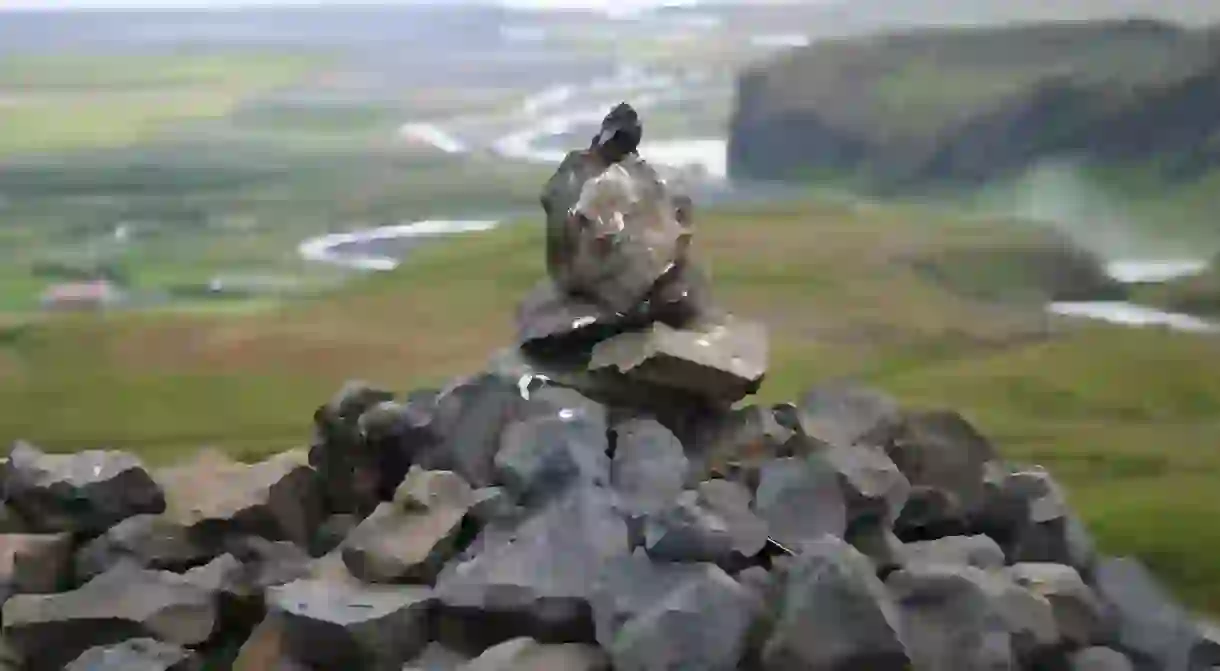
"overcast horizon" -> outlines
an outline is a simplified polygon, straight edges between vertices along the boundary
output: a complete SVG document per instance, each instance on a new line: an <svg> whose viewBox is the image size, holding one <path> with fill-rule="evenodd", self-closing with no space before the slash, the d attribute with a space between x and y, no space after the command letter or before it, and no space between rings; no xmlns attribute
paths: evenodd
<svg viewBox="0 0 1220 671"><path fill-rule="evenodd" d="M0 10L47 11L147 9L224 9L254 7L421 5L435 4L500 5L515 8L542 9L584 9L617 11L636 10L675 5L690 6L698 4L698 0L441 0L313 0L0 0Z"/></svg>

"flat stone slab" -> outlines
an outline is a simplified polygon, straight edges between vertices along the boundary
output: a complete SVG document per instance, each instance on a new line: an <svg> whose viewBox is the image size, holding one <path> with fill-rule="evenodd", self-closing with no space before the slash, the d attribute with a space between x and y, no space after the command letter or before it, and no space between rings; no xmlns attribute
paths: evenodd
<svg viewBox="0 0 1220 671"><path fill-rule="evenodd" d="M633 378L661 386L674 388L714 400L731 403L758 391L766 372L769 353L767 331L762 324L730 317L714 324L686 329L676 329L657 322L643 330L626 333L607 339L594 347L589 365L591 371L615 370Z"/></svg>

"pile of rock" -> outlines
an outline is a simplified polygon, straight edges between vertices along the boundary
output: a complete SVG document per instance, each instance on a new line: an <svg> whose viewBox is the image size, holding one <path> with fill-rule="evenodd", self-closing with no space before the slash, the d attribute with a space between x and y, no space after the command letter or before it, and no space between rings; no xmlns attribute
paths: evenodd
<svg viewBox="0 0 1220 671"><path fill-rule="evenodd" d="M1194 670L1220 663L1220 652L1135 560L1098 557L1052 478L1041 469L1002 463L990 443L954 412L907 412L879 393L843 385L814 389L796 404L746 407L705 416L683 437L649 414L609 407L570 389L549 385L523 391L514 379L486 372L439 391L392 396L360 384L348 386L316 413L317 435L309 455L292 451L249 466L206 451L188 464L152 471L130 454L108 450L56 456L19 443L4 464L3 668L137 671L199 668L352 670L449 669L917 669Z"/></svg>
<svg viewBox="0 0 1220 671"><path fill-rule="evenodd" d="M496 355L486 370L439 389L399 395L360 383L349 384L315 412L311 448L244 465L207 450L187 464L151 471L131 454L108 450L56 456L19 443L0 468L0 576L5 584L0 669L99 671L235 670L698 671L970 671L974 670L1189 671L1220 665L1220 650L1135 560L1098 557L1051 476L1039 468L1005 464L987 440L956 412L908 412L880 393L850 386L819 386L794 404L734 406L759 388L767 365L763 329L715 310L681 239L689 236L690 213L637 158L608 169L596 153L571 155L547 188L551 276L519 310L519 344Z"/></svg>

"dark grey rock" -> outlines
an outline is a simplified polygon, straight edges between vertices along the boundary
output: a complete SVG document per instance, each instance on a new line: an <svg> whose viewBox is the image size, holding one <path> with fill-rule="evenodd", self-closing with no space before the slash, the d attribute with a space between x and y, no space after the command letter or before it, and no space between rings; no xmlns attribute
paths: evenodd
<svg viewBox="0 0 1220 671"><path fill-rule="evenodd" d="M915 669L1010 669L1037 659L1042 652L1057 645L1060 638L1051 606L1048 601L1015 584L1001 573L985 571L974 567L942 564L916 564L895 572L888 577L886 583L898 604L902 617L903 635Z"/></svg>
<svg viewBox="0 0 1220 671"><path fill-rule="evenodd" d="M438 394L434 423L442 437L441 444L421 458L420 465L431 470L451 470L459 474L474 487L485 487L494 484L494 458L500 449L502 434L511 423L525 416L528 404L515 380L491 373L485 373L455 383Z"/></svg>
<svg viewBox="0 0 1220 671"><path fill-rule="evenodd" d="M19 513L30 531L37 533L76 532L99 533L129 517L140 514L155 514L163 512L166 504L163 492L137 457L126 452L90 450L69 454L47 454L26 443L19 442L12 449L7 460L0 464L0 479L3 483L8 504Z"/></svg>
<svg viewBox="0 0 1220 671"><path fill-rule="evenodd" d="M704 481L697 488L699 504L715 514L725 523L732 540L732 549L743 556L750 557L761 551L767 542L768 526L752 509L752 497L750 491L738 483L721 479Z"/></svg>
<svg viewBox="0 0 1220 671"><path fill-rule="evenodd" d="M319 557L331 552L341 544L347 537L362 521L358 516L348 513L339 513L326 518L319 526L309 547L309 551L312 556Z"/></svg>
<svg viewBox="0 0 1220 671"><path fill-rule="evenodd" d="M0 601L12 594L21 593L48 593L65 589L72 576L72 561L73 539L69 533L52 534L0 534Z"/></svg>
<svg viewBox="0 0 1220 671"><path fill-rule="evenodd" d="M981 511L985 502L985 483L989 467L997 458L996 450L978 431L957 413L948 410L908 414L905 418L901 430L886 447L890 457L914 487L909 500L895 526L899 536L936 537L958 533L969 526L969 521Z"/></svg>
<svg viewBox="0 0 1220 671"><path fill-rule="evenodd" d="M735 542L727 523L722 517L700 504L698 492L686 490L670 506L661 512L648 518L644 528L644 546L651 557L660 561L691 562L727 562L732 557Z"/></svg>
<svg viewBox="0 0 1220 671"><path fill-rule="evenodd" d="M1138 560L1126 558L1107 558L1099 561L1095 569L1093 587L1116 627L1116 647L1128 655L1136 668L1181 671L1207 668L1211 665L1220 665L1215 644L1208 640L1184 609L1173 601L1168 593Z"/></svg>
<svg viewBox="0 0 1220 671"><path fill-rule="evenodd" d="M457 671L465 666L470 661L470 657L457 651L452 650L437 642L430 642L417 657L410 661L403 667L402 671Z"/></svg>
<svg viewBox="0 0 1220 671"><path fill-rule="evenodd" d="M726 671L737 668L746 651L747 635L758 609L757 596L712 564L654 564L641 554L620 558L607 565L595 588L593 602L597 641L609 654L615 669L638 671L669 669L705 669L711 671Z"/></svg>
<svg viewBox="0 0 1220 671"><path fill-rule="evenodd" d="M517 636L529 636L543 641L590 640L592 629L588 604L591 587L606 561L628 553L627 526L614 507L610 492L590 487L572 487L510 532L500 529L485 529L475 543L478 549L471 557L450 563L437 579L436 592L444 608L457 620L458 637L487 646Z"/></svg>
<svg viewBox="0 0 1220 671"><path fill-rule="evenodd" d="M197 645L209 639L215 629L217 614L215 595L176 574L141 569L128 565L119 565L73 591L47 595L18 595L10 598L3 608L4 635L29 668L36 671L59 669L91 647L114 644L133 638L148 637L183 646Z"/></svg>
<svg viewBox="0 0 1220 671"><path fill-rule="evenodd" d="M473 496L473 502L468 512L469 517L476 521L480 526L505 520L517 520L523 511L503 487L494 486L482 488L474 491Z"/></svg>
<svg viewBox="0 0 1220 671"><path fill-rule="evenodd" d="M366 582L379 583L412 582L432 582L443 566L457 551L456 543L464 519L473 499L473 492L465 481L455 473L443 471L426 471L414 466L404 480L393 502L382 504L350 534L341 547L344 561L352 575Z"/></svg>
<svg viewBox="0 0 1220 671"><path fill-rule="evenodd" d="M101 574L122 562L129 562L141 567L177 571L207 560L217 551L217 547L206 547L195 538L185 526L163 515L137 515L124 520L80 548L74 561L78 580L86 580Z"/></svg>
<svg viewBox="0 0 1220 671"><path fill-rule="evenodd" d="M1044 598L1050 603L1061 638L1074 647L1078 648L1101 642L1106 634L1105 616L1100 601L1074 568L1059 564L1037 563L1020 563L1007 568L1007 572L1016 584Z"/></svg>
<svg viewBox="0 0 1220 671"><path fill-rule="evenodd" d="M189 582L210 592L218 593L228 604L230 611L243 610L261 616L262 599L266 589L310 576L311 558L295 544L286 541L274 542L255 537L250 537L229 542L229 551L206 564L186 571L183 575Z"/></svg>
<svg viewBox="0 0 1220 671"><path fill-rule="evenodd" d="M905 545L888 527L873 524L863 525L858 524L846 531L844 538L849 544L872 561L881 576L900 567L905 560Z"/></svg>
<svg viewBox="0 0 1220 671"><path fill-rule="evenodd" d="M403 401L382 401L362 413L357 420L357 427L364 449L376 463L378 499L383 501L389 499L412 465L418 463L428 451L436 449L442 439L439 428L435 423L437 392L430 390L418 390L410 393Z"/></svg>
<svg viewBox="0 0 1220 671"><path fill-rule="evenodd" d="M797 404L800 427L808 435L835 446L848 447L858 444L878 446L887 444L900 425L902 419L897 402L885 394L849 383L835 383L817 387L805 393Z"/></svg>
<svg viewBox="0 0 1220 671"><path fill-rule="evenodd" d="M513 424L504 432L502 446L494 460L498 480L518 499L529 501L541 501L571 486L608 485L610 480L610 462L605 424L583 418L561 415L530 418Z"/></svg>
<svg viewBox="0 0 1220 671"><path fill-rule="evenodd" d="M970 536L952 536L933 540L908 543L903 546L903 558L905 564L932 564L965 565L983 569L997 569L1005 566L1005 553L994 540L984 534Z"/></svg>
<svg viewBox="0 0 1220 671"><path fill-rule="evenodd" d="M1026 562L1067 564L1087 575L1096 559L1093 541L1079 520L1070 512L1061 488L1045 470L1039 467L1000 468L989 478L987 503L976 527L999 541L1010 563Z"/></svg>
<svg viewBox="0 0 1220 671"><path fill-rule="evenodd" d="M751 490L757 486L758 468L766 461L777 457L796 456L792 443L796 438L795 431L780 424L773 409L755 404L740 408L709 414L699 418L692 433L689 458L693 461L687 482L692 485L705 478L716 476L742 480Z"/></svg>
<svg viewBox="0 0 1220 671"><path fill-rule="evenodd" d="M165 487L167 503L166 517L184 527L205 545L223 543L223 539L236 535L255 535L272 540L287 540L307 548L322 518L322 500L316 473L307 463L308 457L304 451L291 451L276 455L255 464L238 463L216 450L206 450L197 454L193 461L158 471L157 479Z"/></svg>
<svg viewBox="0 0 1220 671"><path fill-rule="evenodd" d="M771 538L790 549L795 550L803 543L817 539L826 534L842 537L846 528L846 508L837 473L823 457L815 455L805 458L786 458L769 461L762 466L759 484L755 499L755 510L758 516L766 522Z"/></svg>
<svg viewBox="0 0 1220 671"><path fill-rule="evenodd" d="M898 518L911 492L911 484L890 458L881 448L863 444L844 446L832 445L822 453L823 457L839 474L847 508L847 523L849 528L862 524L869 524L890 528Z"/></svg>
<svg viewBox="0 0 1220 671"><path fill-rule="evenodd" d="M1104 647L1090 647L1073 653L1070 658L1071 671L1135 671L1135 667L1125 655L1113 649Z"/></svg>
<svg viewBox="0 0 1220 671"><path fill-rule="evenodd" d="M739 484L723 480L711 480L701 484L699 489L683 492L669 507L647 519L644 528L644 544L650 557L663 561L696 562L711 562L726 566L758 554L767 543L767 526L750 508L750 493Z"/></svg>
<svg viewBox="0 0 1220 671"><path fill-rule="evenodd" d="M530 638L517 638L502 643L487 650L477 658L460 667L461 671L609 671L610 667L606 654L596 647L577 643L559 644L542 644Z"/></svg>
<svg viewBox="0 0 1220 671"><path fill-rule="evenodd" d="M613 430L616 439L612 465L611 480L620 497L622 508L628 515L641 516L656 513L672 503L682 490L689 466L682 445L669 429L652 419L633 419L614 425Z"/></svg>
<svg viewBox="0 0 1220 671"><path fill-rule="evenodd" d="M325 404L316 409L313 420L313 438L310 445L308 462L319 473L326 510L330 513L351 513L366 516L382 498L381 457L362 434L359 419L367 411L380 403L393 400L394 394L361 381L349 381Z"/></svg>
<svg viewBox="0 0 1220 671"><path fill-rule="evenodd" d="M193 653L180 647L164 643L148 638L137 638L114 644L90 648L68 665L64 671L194 671L200 668L200 663Z"/></svg>
<svg viewBox="0 0 1220 671"><path fill-rule="evenodd" d="M762 652L762 664L768 670L805 669L831 671L836 669L907 670L911 661L906 650L906 633L901 628L899 614L868 559L840 539L827 535L804 544L802 552L787 569L782 607L773 632ZM931 668L967 668L963 667L926 667Z"/></svg>
<svg viewBox="0 0 1220 671"><path fill-rule="evenodd" d="M302 580L271 588L267 593L268 606L283 622L283 649L291 659L318 668L349 669L368 669L372 671L399 671L406 662L420 653L428 642L429 612L432 602L431 592L427 587L382 586Z"/></svg>

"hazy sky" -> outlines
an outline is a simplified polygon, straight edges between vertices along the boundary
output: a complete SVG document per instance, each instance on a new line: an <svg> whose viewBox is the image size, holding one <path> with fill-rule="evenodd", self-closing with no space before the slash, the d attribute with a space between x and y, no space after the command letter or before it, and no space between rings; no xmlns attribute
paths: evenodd
<svg viewBox="0 0 1220 671"><path fill-rule="evenodd" d="M249 5L285 5L308 4L341 5L390 4L427 4L429 0L0 0L0 8L28 9L142 7L147 8L191 7L211 6L226 7ZM671 4L695 4L694 0L499 0L487 0L510 6L540 8L571 8L575 7L600 9L611 8L640 8Z"/></svg>

